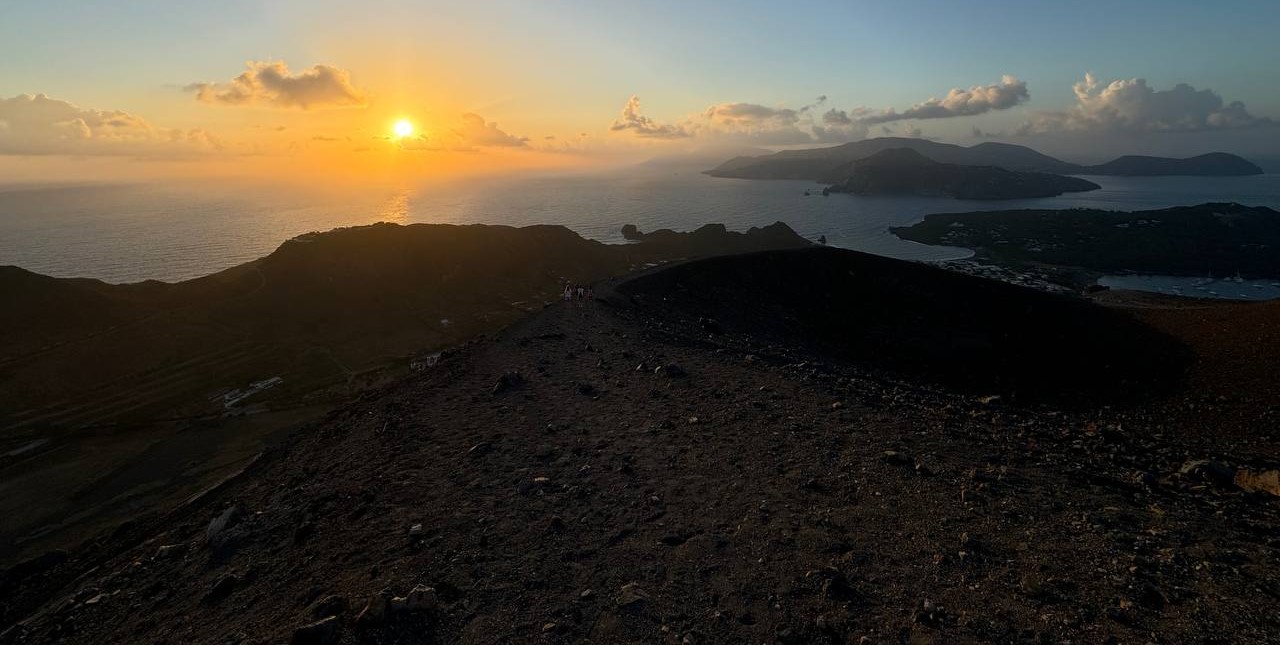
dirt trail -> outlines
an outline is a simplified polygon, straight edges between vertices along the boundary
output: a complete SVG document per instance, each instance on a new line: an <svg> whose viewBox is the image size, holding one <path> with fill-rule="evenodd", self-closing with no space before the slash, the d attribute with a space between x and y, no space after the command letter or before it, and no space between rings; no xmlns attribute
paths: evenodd
<svg viewBox="0 0 1280 645"><path fill-rule="evenodd" d="M151 518L32 577L0 579L4 626L24 618L0 642L279 643L308 623L336 616L301 642L382 643L615 642L1065 642L1267 642L1280 632L1280 504L1241 492L1200 471L1177 474L1184 461L1213 453L1245 461L1258 456L1165 436L1129 412L1120 426L1103 412L1070 414L1047 408L1016 409L811 356L784 344L767 344L714 322L662 313L612 297L606 302L556 304L498 336L450 354L434 369L371 394L299 433L289 447L270 453L243 478L167 518ZM404 597L417 585L433 586L439 605L357 622L365 605L381 591ZM231 506L236 519L209 540L209 522Z"/></svg>

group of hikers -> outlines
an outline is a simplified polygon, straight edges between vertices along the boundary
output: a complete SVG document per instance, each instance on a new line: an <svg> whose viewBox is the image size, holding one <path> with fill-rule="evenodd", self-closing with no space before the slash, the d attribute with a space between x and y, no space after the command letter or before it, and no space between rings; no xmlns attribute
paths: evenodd
<svg viewBox="0 0 1280 645"><path fill-rule="evenodd" d="M576 285L570 282L565 285L563 293L563 297L566 302L575 301L591 301L594 297L593 287L590 285Z"/></svg>

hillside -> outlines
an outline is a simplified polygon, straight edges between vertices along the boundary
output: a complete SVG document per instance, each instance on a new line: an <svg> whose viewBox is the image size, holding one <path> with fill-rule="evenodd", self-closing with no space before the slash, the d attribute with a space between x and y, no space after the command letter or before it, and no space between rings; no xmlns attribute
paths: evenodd
<svg viewBox="0 0 1280 645"><path fill-rule="evenodd" d="M0 409L14 416L0 417L0 423L24 422L23 410L78 396L92 384L131 379L159 366L180 362L199 349L248 344L274 346L297 358L315 350L334 356L342 371L359 371L417 350L450 344L502 326L557 295L564 281L586 282L617 274L648 263L726 252L738 252L807 244L782 224L738 234L713 225L692 233L673 233L645 244L612 247L584 239L560 226L525 227L380 224L297 237L262 259L203 278L174 284L148 282L131 285L111 285L91 280L53 279L6 266L0 272L0 291L7 303L0 325L0 358L7 367L1 381Z"/></svg>
<svg viewBox="0 0 1280 645"><path fill-rule="evenodd" d="M831 249L808 249L706 260L648 273L598 292L597 303L558 303L495 336L450 354L435 368L389 385L302 429L230 482L171 513L149 514L82 549L37 560L0 575L0 638L26 643L169 642L295 642L299 643L660 642L1199 642L1227 635L1238 642L1264 642L1280 627L1275 534L1280 508L1266 493L1243 491L1232 479L1238 469L1275 468L1276 446L1259 411L1224 437L1192 427L1214 406L1179 388L1188 365L1176 341L1137 323L1132 314L907 263ZM1123 383L1133 377L1175 388L1134 390Z"/></svg>
<svg viewBox="0 0 1280 645"><path fill-rule="evenodd" d="M1081 192L1099 189L1098 185L1083 179L1045 173L1012 171L992 166L970 166L939 163L909 148L892 148L841 166L829 173L830 178L844 177L828 188L828 192L845 192L863 195L888 195L901 194L953 197L959 199L984 200L1018 199L1056 196L1066 192Z"/></svg>
<svg viewBox="0 0 1280 645"><path fill-rule="evenodd" d="M74 543L146 507L175 503L245 461L286 428L427 364L433 353L498 330L561 298L564 282L589 283L652 264L690 257L808 245L784 224L738 233L713 225L691 233L668 232L649 243L609 246L585 239L565 228L380 224L307 235L288 241L265 258L209 276L184 282L111 285L92 280L54 279L6 266L0 274L0 474L0 513L9 518L0 528L0 563L48 546Z"/></svg>
<svg viewBox="0 0 1280 645"><path fill-rule="evenodd" d="M781 151L773 154L751 157L736 157L706 172L710 176L751 179L803 179L832 183L840 180L839 174L832 175L842 166L893 148L904 148L913 150L938 163L966 166L992 166L1012 171L1078 175L1120 175L1143 176L1170 175L1253 175L1263 172L1257 166L1237 156L1224 153L1214 153L1186 159L1129 156L1104 164L1091 166L1069 163L1038 152L1026 146L989 142L967 147L919 139L884 137L853 142L831 147Z"/></svg>

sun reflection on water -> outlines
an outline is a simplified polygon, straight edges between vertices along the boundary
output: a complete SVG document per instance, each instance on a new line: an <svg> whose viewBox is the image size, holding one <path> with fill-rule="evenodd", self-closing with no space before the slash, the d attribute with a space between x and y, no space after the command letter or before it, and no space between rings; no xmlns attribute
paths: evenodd
<svg viewBox="0 0 1280 645"><path fill-rule="evenodd" d="M399 224L405 224L408 218L409 210L410 190L406 188L400 190L388 199L379 210L378 217L378 221Z"/></svg>

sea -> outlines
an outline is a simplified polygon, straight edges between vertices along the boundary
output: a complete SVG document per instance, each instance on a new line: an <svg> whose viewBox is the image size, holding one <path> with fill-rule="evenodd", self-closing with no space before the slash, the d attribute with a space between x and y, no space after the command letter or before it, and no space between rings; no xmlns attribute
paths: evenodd
<svg viewBox="0 0 1280 645"><path fill-rule="evenodd" d="M1232 202L1280 209L1280 174L1216 178L1161 177L1153 178L1090 177L1102 190L1039 199L984 202L921 197L821 195L821 185L806 181L767 181L712 178L694 170L642 167L604 172L461 180L450 183L341 192L215 184L135 183L0 186L0 263L58 277L88 277L118 284L146 280L179 281L211 273L267 255L287 239L304 233L379 222L525 225L558 224L605 243L622 243L621 226L633 223L645 232L663 227L687 232L707 223L721 223L735 231L782 221L810 240L824 237L829 245L908 260L941 261L971 256L967 249L930 246L902 240L888 231L890 227L912 225L931 213L1028 208L1092 208L1136 210L1215 202ZM1280 297L1280 286L1269 282L1232 282L1229 276L1186 278L1166 276L1109 276L1103 284L1205 297L1256 299Z"/></svg>

